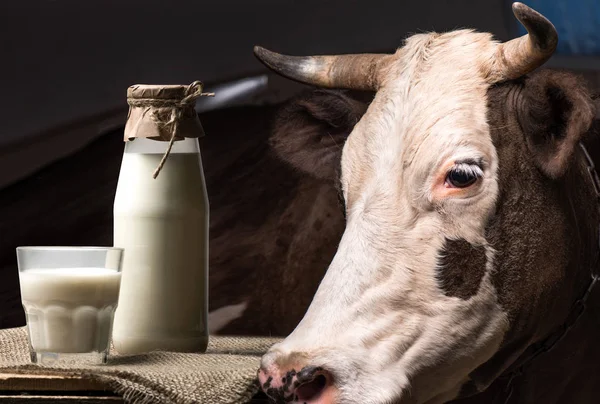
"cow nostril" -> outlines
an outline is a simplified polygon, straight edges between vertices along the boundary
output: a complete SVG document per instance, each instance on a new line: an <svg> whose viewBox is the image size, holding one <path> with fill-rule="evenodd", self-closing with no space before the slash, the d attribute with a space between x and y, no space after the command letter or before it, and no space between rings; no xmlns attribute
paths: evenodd
<svg viewBox="0 0 600 404"><path fill-rule="evenodd" d="M300 385L296 388L296 395L300 402L308 402L313 400L317 398L325 388L327 384L327 379L325 375L319 374L312 380L308 382L304 383Z"/></svg>

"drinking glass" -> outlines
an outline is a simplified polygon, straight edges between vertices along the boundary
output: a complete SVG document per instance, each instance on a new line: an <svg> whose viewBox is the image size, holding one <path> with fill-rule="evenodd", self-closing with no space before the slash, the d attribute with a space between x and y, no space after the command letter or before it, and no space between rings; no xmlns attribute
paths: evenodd
<svg viewBox="0 0 600 404"><path fill-rule="evenodd" d="M107 364L114 313L118 302L121 279L121 271L124 249L112 247L17 247L17 256L21 297L26 316L31 362L42 364L54 364L58 362L71 362L79 364Z"/></svg>

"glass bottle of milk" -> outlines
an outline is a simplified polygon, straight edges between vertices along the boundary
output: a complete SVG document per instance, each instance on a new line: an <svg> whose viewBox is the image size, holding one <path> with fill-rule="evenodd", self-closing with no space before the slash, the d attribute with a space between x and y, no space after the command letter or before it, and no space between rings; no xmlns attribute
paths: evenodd
<svg viewBox="0 0 600 404"><path fill-rule="evenodd" d="M204 133L194 107L196 98L203 94L201 82L195 82L188 86L172 85L167 86L141 85L129 87L127 97L130 108L125 130L125 148L114 203L114 246L124 248L121 288L114 321L112 338L115 349L121 354L132 354L158 350L185 352L205 352L208 341L207 317L208 313L208 240L209 206L198 140Z"/></svg>

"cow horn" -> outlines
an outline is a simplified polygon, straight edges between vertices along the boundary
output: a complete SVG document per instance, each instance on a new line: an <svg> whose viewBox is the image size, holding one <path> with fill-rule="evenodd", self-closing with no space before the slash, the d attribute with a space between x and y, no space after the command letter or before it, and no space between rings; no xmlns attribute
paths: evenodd
<svg viewBox="0 0 600 404"><path fill-rule="evenodd" d="M288 56L273 52L261 47L255 46L254 53L259 60L275 72L298 82L329 88L339 88L376 91L380 84L380 68L383 61L388 59L390 55L382 54L362 54L319 56Z"/></svg>
<svg viewBox="0 0 600 404"><path fill-rule="evenodd" d="M520 77L532 71L542 65L551 57L555 50L558 42L558 37L557 32L553 24L542 15L529 7L519 2L515 2L512 6L514 15L526 29L528 33L518 38L513 39L505 43L500 44L496 58L497 73L500 79L510 80Z"/></svg>

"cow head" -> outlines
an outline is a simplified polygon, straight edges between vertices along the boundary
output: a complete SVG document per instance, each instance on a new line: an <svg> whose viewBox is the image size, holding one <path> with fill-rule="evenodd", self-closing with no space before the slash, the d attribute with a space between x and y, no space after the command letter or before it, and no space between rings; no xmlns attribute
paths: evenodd
<svg viewBox="0 0 600 404"><path fill-rule="evenodd" d="M331 176L338 145L342 147L339 178L348 222L336 253L305 316L292 333L263 357L258 376L262 387L275 401L309 403L441 403L486 389L529 346L563 322L570 305L584 286L597 241L593 189L576 145L593 121L593 105L583 85L570 74L539 72L527 75L549 59L558 41L554 27L543 16L518 2L512 9L529 34L506 43L498 43L488 34L467 30L413 35L393 55L363 55L288 57L257 48L256 55L271 68L287 77L317 86L376 91L376 95L345 141L318 146L302 129L294 130L287 143L273 144L283 155L302 143L314 151L288 160L299 168Z"/></svg>

